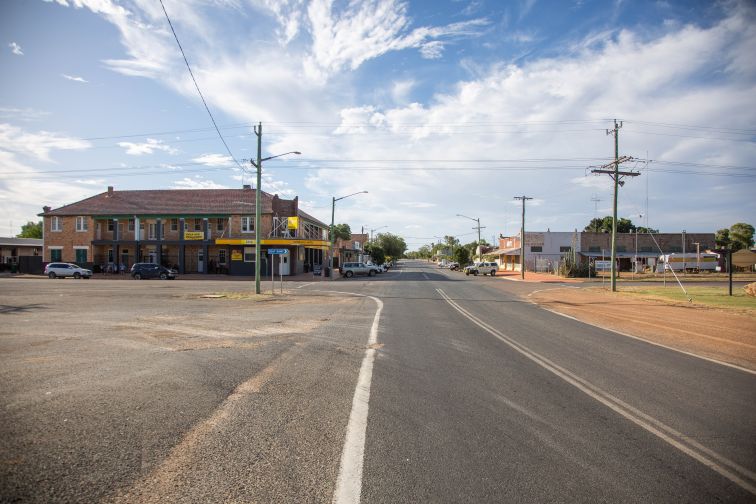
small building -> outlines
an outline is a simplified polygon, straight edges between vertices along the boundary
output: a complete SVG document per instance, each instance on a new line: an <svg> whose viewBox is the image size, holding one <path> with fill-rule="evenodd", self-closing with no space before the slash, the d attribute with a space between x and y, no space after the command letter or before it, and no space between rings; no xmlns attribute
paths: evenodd
<svg viewBox="0 0 756 504"><path fill-rule="evenodd" d="M366 257L364 248L368 241L369 237L368 233L352 233L349 240L336 239L334 257L335 258L334 267L337 268L345 262L363 262Z"/></svg>
<svg viewBox="0 0 756 504"><path fill-rule="evenodd" d="M46 206L40 215L43 219L43 260L72 262L95 269L128 268L136 262L148 262L174 267L181 273L224 273L234 275L255 275L255 191L246 185L241 189L138 190L117 191L111 186L104 192L78 202L55 209ZM322 264L329 246L327 225L298 208L298 197L288 200L262 191L260 240L261 246L261 272L270 275L268 248L287 249L276 265L276 272L288 275L304 272L305 265Z"/></svg>
<svg viewBox="0 0 756 504"><path fill-rule="evenodd" d="M525 263L526 271L534 271L553 272L567 253L574 249L580 250L580 235L577 231L569 232L552 232L548 230L544 232L525 232ZM504 271L520 271L520 263L521 247L520 234L508 237L499 237L499 248L486 255L495 256L500 269Z"/></svg>
<svg viewBox="0 0 756 504"><path fill-rule="evenodd" d="M0 237L0 268L7 270L14 270L23 273L41 273L42 267L41 257L43 249L43 239L28 238Z"/></svg>

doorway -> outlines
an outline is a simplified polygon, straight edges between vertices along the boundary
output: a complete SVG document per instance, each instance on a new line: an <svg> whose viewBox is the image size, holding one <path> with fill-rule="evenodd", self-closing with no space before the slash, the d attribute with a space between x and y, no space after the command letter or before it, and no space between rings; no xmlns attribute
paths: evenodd
<svg viewBox="0 0 756 504"><path fill-rule="evenodd" d="M205 250L201 249L198 252L198 270L199 274L204 272L204 251Z"/></svg>

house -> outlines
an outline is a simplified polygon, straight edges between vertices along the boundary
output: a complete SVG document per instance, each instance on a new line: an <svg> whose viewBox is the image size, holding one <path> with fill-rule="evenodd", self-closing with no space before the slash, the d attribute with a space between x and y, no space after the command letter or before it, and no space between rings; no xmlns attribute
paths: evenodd
<svg viewBox="0 0 756 504"><path fill-rule="evenodd" d="M352 233L350 240L343 240L339 237L335 243L334 259L335 257L334 267L337 268L345 262L360 262L364 261L366 256L364 248L369 239L368 233Z"/></svg>
<svg viewBox="0 0 756 504"><path fill-rule="evenodd" d="M127 269L136 262L149 262L175 267L181 273L225 273L233 275L255 275L255 192L248 184L241 189L142 190L116 191L111 185L104 193L55 209L46 206L40 215L43 219L44 262L65 261L88 266L106 268L123 264ZM291 200L261 192L261 272L270 275L268 248L286 249L287 253L280 256L280 271L284 276L304 272L304 265L322 264L329 246L327 225L298 208L298 197Z"/></svg>
<svg viewBox="0 0 756 504"><path fill-rule="evenodd" d="M43 246L43 240L30 238L0 237L0 265L0 269L16 270L23 273L41 273L42 268L41 257Z"/></svg>
<svg viewBox="0 0 756 504"><path fill-rule="evenodd" d="M553 271L566 254L574 249L580 250L580 235L577 231L569 232L552 232L548 230L544 232L525 232L525 263L526 271ZM495 256L501 271L520 271L521 240L519 235L499 238L499 248L488 253L489 256Z"/></svg>

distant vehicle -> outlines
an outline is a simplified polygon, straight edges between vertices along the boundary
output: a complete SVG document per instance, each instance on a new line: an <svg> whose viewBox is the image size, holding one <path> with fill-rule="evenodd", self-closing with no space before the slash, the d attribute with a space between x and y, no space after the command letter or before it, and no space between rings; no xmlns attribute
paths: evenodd
<svg viewBox="0 0 756 504"><path fill-rule="evenodd" d="M378 266L368 264L359 262L348 262L343 264L338 268L341 275L347 278L357 275L362 275L373 276L378 273Z"/></svg>
<svg viewBox="0 0 756 504"><path fill-rule="evenodd" d="M57 262L55 263L50 263L45 267L44 274L53 279L57 278L72 277L77 279L82 278L89 279L92 275L92 271L81 267L72 263L63 263Z"/></svg>
<svg viewBox="0 0 756 504"><path fill-rule="evenodd" d="M662 273L665 269L668 271L700 271L716 271L719 264L719 254L711 253L702 253L698 254L694 253L673 253L659 256L657 264L657 271Z"/></svg>
<svg viewBox="0 0 756 504"><path fill-rule="evenodd" d="M448 268L451 270L458 270L459 268L459 264L456 262L451 262L450 264L449 262Z"/></svg>
<svg viewBox="0 0 756 504"><path fill-rule="evenodd" d="M494 262L479 262L467 267L464 270L465 274L469 276L471 274L476 276L479 274L483 275L490 274L490 276L494 276L498 270L498 265Z"/></svg>
<svg viewBox="0 0 756 504"><path fill-rule="evenodd" d="M150 263L135 263L130 270L131 277L137 280L153 278L168 279L174 280L177 274L175 270L159 265Z"/></svg>

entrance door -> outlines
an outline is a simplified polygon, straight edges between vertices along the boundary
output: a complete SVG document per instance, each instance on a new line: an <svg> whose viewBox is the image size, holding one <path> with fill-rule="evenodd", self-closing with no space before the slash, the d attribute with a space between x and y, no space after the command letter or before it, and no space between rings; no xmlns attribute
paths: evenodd
<svg viewBox="0 0 756 504"><path fill-rule="evenodd" d="M198 270L199 274L204 272L204 251L205 250L201 249L198 252Z"/></svg>
<svg viewBox="0 0 756 504"><path fill-rule="evenodd" d="M155 249L151 249L149 250L148 251L148 258L149 256L148 262L152 264L157 264L157 254Z"/></svg>
<svg viewBox="0 0 756 504"><path fill-rule="evenodd" d="M290 274L290 255L288 252L285 254L279 255L278 258L280 262L279 265L279 274L285 276Z"/></svg>

